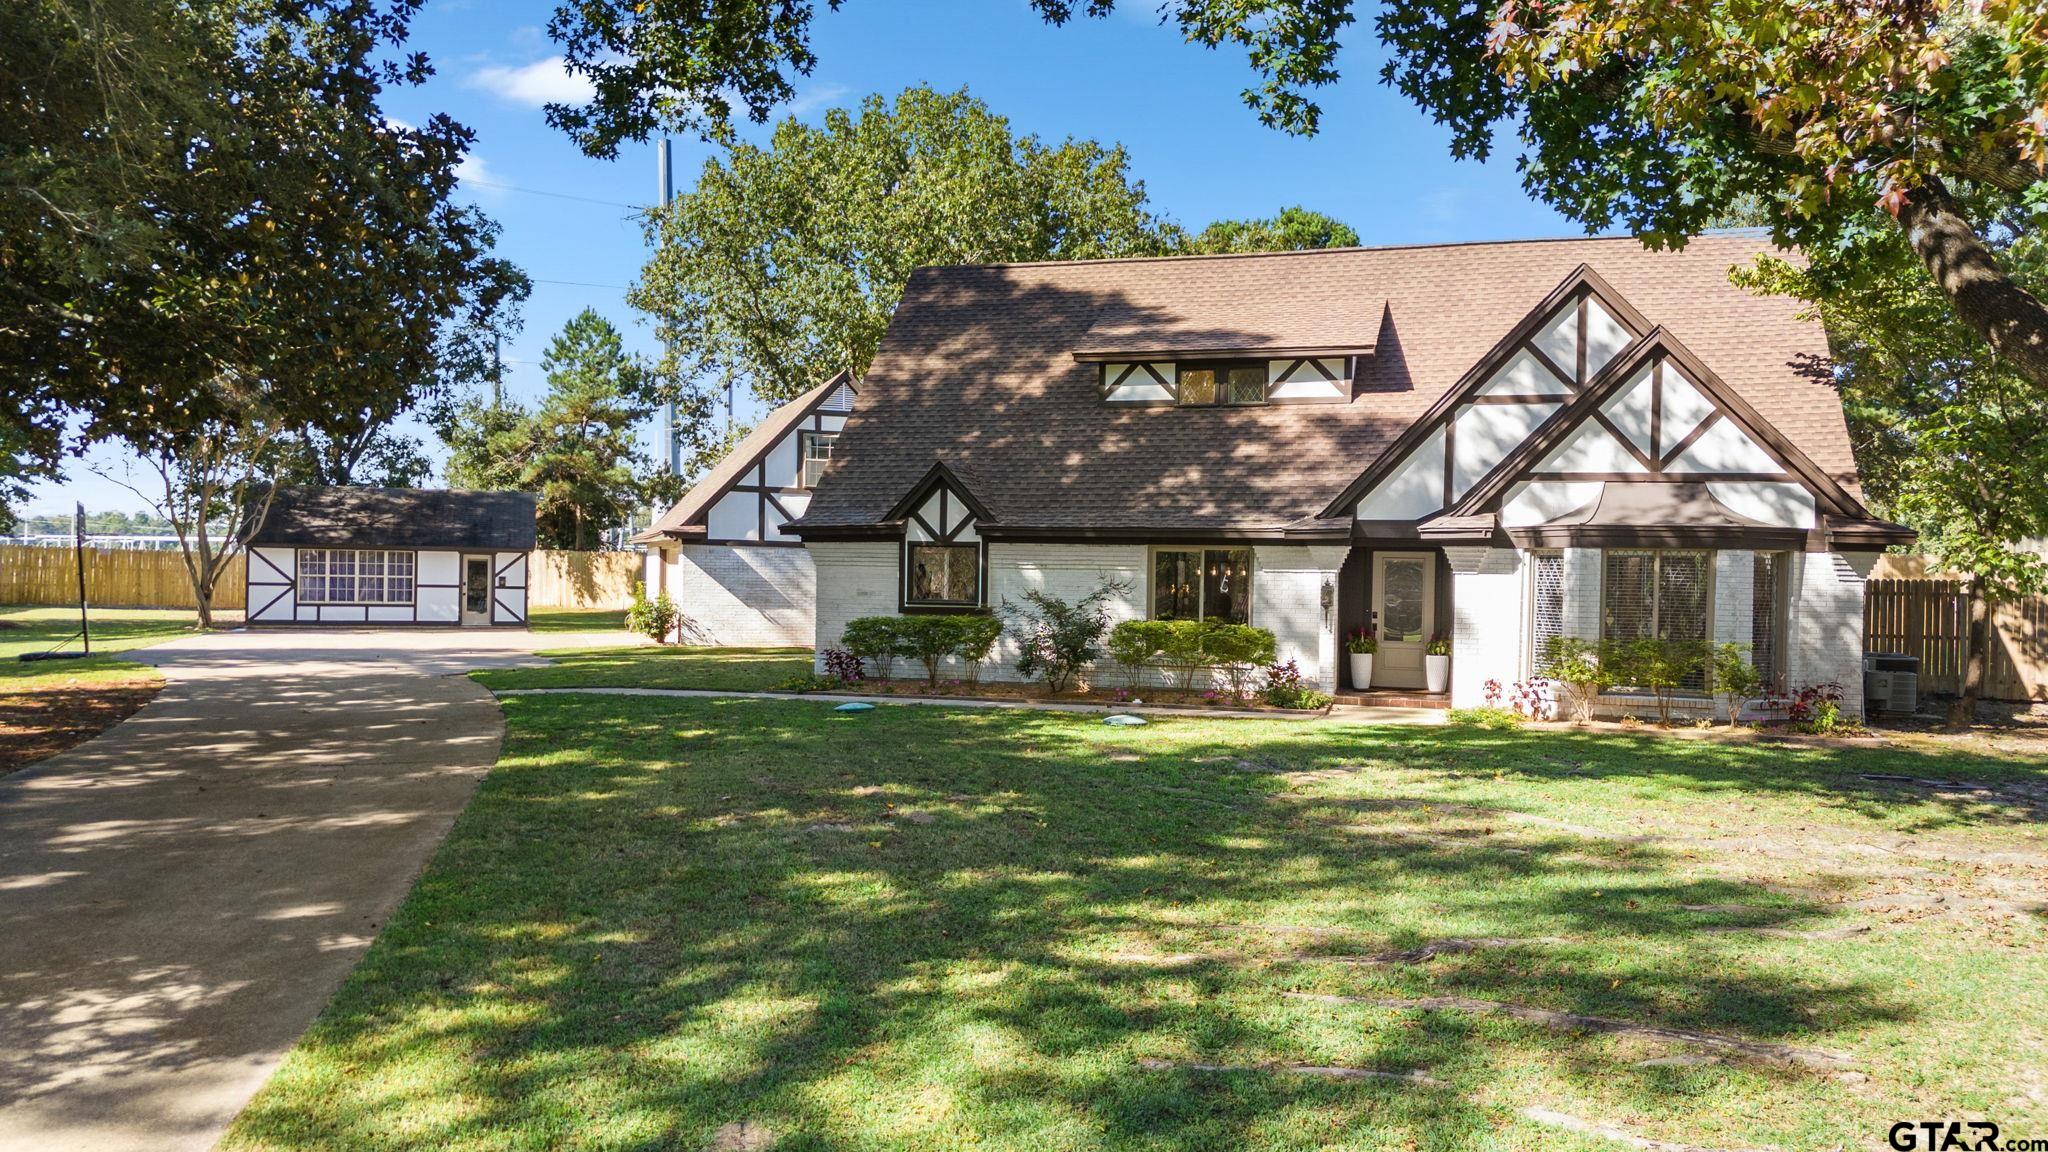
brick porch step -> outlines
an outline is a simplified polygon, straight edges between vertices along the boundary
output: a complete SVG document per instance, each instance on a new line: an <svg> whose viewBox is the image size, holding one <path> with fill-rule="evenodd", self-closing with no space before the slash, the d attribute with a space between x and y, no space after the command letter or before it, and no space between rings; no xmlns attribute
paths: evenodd
<svg viewBox="0 0 2048 1152"><path fill-rule="evenodd" d="M1374 707L1402 707L1448 709L1450 705L1448 693L1431 694L1421 690L1405 689L1378 689L1359 692L1354 690L1340 691L1335 696L1335 702L1340 705L1348 705Z"/></svg>

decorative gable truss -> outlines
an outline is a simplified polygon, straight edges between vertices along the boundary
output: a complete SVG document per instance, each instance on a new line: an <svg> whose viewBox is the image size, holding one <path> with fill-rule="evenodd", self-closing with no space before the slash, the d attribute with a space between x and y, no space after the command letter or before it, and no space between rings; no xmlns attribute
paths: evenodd
<svg viewBox="0 0 2048 1152"><path fill-rule="evenodd" d="M768 443L755 446L751 458L725 483L701 513L705 539L711 543L789 547L802 547L801 542L780 534L781 525L807 511L813 484L824 462L829 460L837 435L843 430L854 406L855 392L849 380L823 391L810 406L790 415L787 426Z"/></svg>
<svg viewBox="0 0 2048 1152"><path fill-rule="evenodd" d="M1651 326L1588 266L1581 265L1549 294L1330 506L1325 515L1339 515L1351 507L1360 521L1416 521L1451 506L1592 381Z"/></svg>
<svg viewBox="0 0 2048 1152"><path fill-rule="evenodd" d="M1499 526L1511 532L1556 521L1599 500L1607 484L1682 484L1701 487L1723 510L1746 523L1774 528L1814 530L1828 521L1870 521L1867 510L1667 331L1657 327L1638 342L1456 502L1444 519L1462 521L1497 513Z"/></svg>
<svg viewBox="0 0 2048 1152"><path fill-rule="evenodd" d="M904 609L960 609L977 607L985 603L986 549L978 530L981 523L993 519L959 476L943 462L937 462L892 511L888 519L903 522L900 601Z"/></svg>
<svg viewBox="0 0 2048 1152"><path fill-rule="evenodd" d="M1354 359L1347 356L1307 356L1266 360L1267 378L1265 401L1269 403L1294 402L1342 402L1350 400ZM1102 397L1107 403L1133 405L1173 405L1179 403L1178 364L1172 360L1129 363L1105 363L1101 365Z"/></svg>

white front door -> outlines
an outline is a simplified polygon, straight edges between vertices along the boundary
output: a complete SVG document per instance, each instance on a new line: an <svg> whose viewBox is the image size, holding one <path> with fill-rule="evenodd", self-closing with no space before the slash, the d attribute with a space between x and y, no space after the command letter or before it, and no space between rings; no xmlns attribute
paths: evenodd
<svg viewBox="0 0 2048 1152"><path fill-rule="evenodd" d="M1434 554L1379 552L1374 556L1371 607L1379 639L1378 653L1373 664L1373 687L1419 688L1426 686L1425 658L1427 643L1435 628L1435 591L1436 559Z"/></svg>
<svg viewBox="0 0 2048 1152"><path fill-rule="evenodd" d="M461 623L466 626L489 625L492 620L492 602L493 590L492 571L493 557L471 555L463 557L463 575L461 593Z"/></svg>

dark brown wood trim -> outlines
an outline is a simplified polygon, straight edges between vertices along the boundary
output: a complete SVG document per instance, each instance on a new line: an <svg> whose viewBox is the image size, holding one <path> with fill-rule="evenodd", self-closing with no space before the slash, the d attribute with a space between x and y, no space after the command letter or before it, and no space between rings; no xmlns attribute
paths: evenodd
<svg viewBox="0 0 2048 1152"><path fill-rule="evenodd" d="M772 452L783 436L777 436L762 448L762 454L749 466L738 470L734 477L714 493L704 504L701 512L684 524L672 526L665 531L687 530L692 527L708 527L709 515L723 497L741 485L749 473L764 469L766 455ZM816 420L820 407L842 385L851 388L857 396L858 389L850 373L843 370L831 378L811 402L809 407L797 413L783 434L797 430L805 419ZM766 487L764 470L762 480L756 487ZM801 475L801 456L799 455L799 478Z"/></svg>
<svg viewBox="0 0 2048 1152"><path fill-rule="evenodd" d="M1078 350L1071 353L1073 360L1082 363L1156 362L1225 359L1247 360L1252 359L1333 358L1355 355L1371 355L1377 345L1361 345L1188 348L1161 348L1114 350Z"/></svg>
<svg viewBox="0 0 2048 1152"><path fill-rule="evenodd" d="M740 548L800 548L805 546L801 541L740 539L708 539L700 542L705 546Z"/></svg>
<svg viewBox="0 0 2048 1152"><path fill-rule="evenodd" d="M1109 381L1103 388L1103 395L1106 397L1112 394L1137 371L1139 364L1133 363L1125 366L1113 381ZM1108 366L1106 364L1101 368L1106 379Z"/></svg>
<svg viewBox="0 0 2048 1152"><path fill-rule="evenodd" d="M1722 418L1722 412L1717 409L1707 414L1699 423L1660 458L1661 466L1667 468L1696 442L1716 423Z"/></svg>
<svg viewBox="0 0 2048 1152"><path fill-rule="evenodd" d="M1656 474L1659 470L1658 463L1636 446L1631 439L1608 418L1597 406L1589 410L1590 418L1606 431L1612 437L1641 465L1647 474Z"/></svg>
<svg viewBox="0 0 2048 1152"><path fill-rule="evenodd" d="M1525 345L1529 345L1543 322L1578 295L1581 302L1589 295L1635 338L1631 347L1641 344L1654 329L1646 319L1587 264L1582 263L1518 322L1423 413L1319 514L1328 518L1350 512L1353 505L1406 459L1429 435ZM1563 386L1573 388L1570 375L1549 366ZM1628 352L1627 348L1594 376L1601 376Z"/></svg>
<svg viewBox="0 0 2048 1152"><path fill-rule="evenodd" d="M1746 472L1742 473L1647 473L1632 472L1554 471L1554 472L1525 472L1519 479L1532 482L1620 482L1643 483L1685 483L1763 481L1782 482L1797 480L1789 473Z"/></svg>
<svg viewBox="0 0 2048 1152"><path fill-rule="evenodd" d="M1513 527L1505 530L1506 537L1518 547L1701 548L1768 550L1803 547L1808 534L1806 529L1786 528L1659 526L1566 526Z"/></svg>
<svg viewBox="0 0 2048 1152"><path fill-rule="evenodd" d="M1557 364L1550 356L1541 349L1534 340L1530 338L1520 350L1527 353L1568 388L1575 390L1583 385L1583 381L1578 381L1574 373Z"/></svg>
<svg viewBox="0 0 2048 1152"><path fill-rule="evenodd" d="M1552 395L1534 394L1505 394L1475 395L1467 399L1464 403L1475 406L1498 405L1563 404L1569 401L1570 393Z"/></svg>
<svg viewBox="0 0 2048 1152"><path fill-rule="evenodd" d="M1650 420L1648 457L1656 463L1652 471L1661 471L1665 460L1661 452L1661 417L1664 361L1660 359L1653 363L1650 382Z"/></svg>
<svg viewBox="0 0 2048 1152"><path fill-rule="evenodd" d="M1444 425L1443 462L1440 507L1449 507L1453 500L1453 493L1455 469L1455 435L1457 424L1454 413L1452 418L1445 420Z"/></svg>
<svg viewBox="0 0 2048 1152"><path fill-rule="evenodd" d="M260 546L249 548L250 554L279 576L285 583L290 584L294 582L294 576L277 567L272 561L259 550ZM245 563L245 581L248 570ZM294 556L296 566L296 549Z"/></svg>
<svg viewBox="0 0 2048 1152"><path fill-rule="evenodd" d="M1576 309L1576 328L1577 332L1575 373L1572 380L1573 386L1583 386L1587 379L1588 361L1588 338L1589 322L1587 296L1582 294L1579 298Z"/></svg>
<svg viewBox="0 0 2048 1152"><path fill-rule="evenodd" d="M253 614L245 614L245 619L254 616L259 616L266 612L277 603L293 592L293 585L286 584L280 591ZM246 589L245 591L245 603L247 602Z"/></svg>
<svg viewBox="0 0 2048 1152"><path fill-rule="evenodd" d="M996 543L1020 542L1041 543L1096 543L1195 544L1228 543L1305 544L1342 542L1350 538L1351 520L1329 520L1328 527L1305 531L1280 528L1216 528L1212 529L1139 526L1089 527L989 524L978 526L978 532L985 541Z"/></svg>

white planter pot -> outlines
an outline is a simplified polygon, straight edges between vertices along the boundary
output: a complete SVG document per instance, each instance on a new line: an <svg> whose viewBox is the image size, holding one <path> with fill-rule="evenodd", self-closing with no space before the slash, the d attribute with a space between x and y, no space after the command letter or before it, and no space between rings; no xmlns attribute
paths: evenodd
<svg viewBox="0 0 2048 1152"><path fill-rule="evenodd" d="M1447 655L1425 655L1425 665L1428 693L1439 694L1447 691L1451 658Z"/></svg>
<svg viewBox="0 0 2048 1152"><path fill-rule="evenodd" d="M1355 690L1363 691L1370 687L1374 655L1370 653L1348 653L1349 664L1352 684Z"/></svg>

